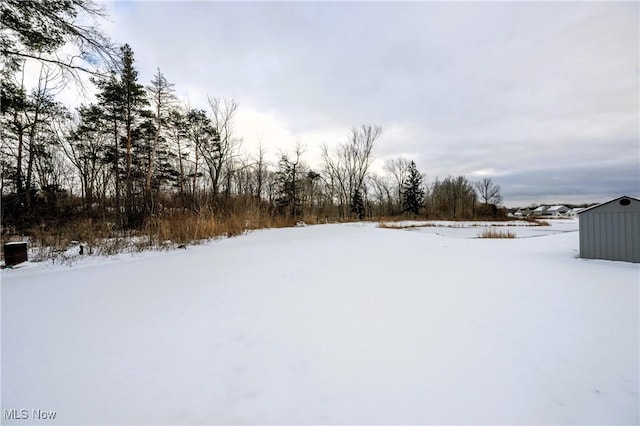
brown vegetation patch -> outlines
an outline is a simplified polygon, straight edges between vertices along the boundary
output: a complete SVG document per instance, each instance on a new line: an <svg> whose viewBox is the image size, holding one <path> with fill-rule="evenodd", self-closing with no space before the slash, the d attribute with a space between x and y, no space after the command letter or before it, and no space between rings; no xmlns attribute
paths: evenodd
<svg viewBox="0 0 640 426"><path fill-rule="evenodd" d="M502 230L489 227L484 230L478 234L479 239L480 238L505 239L511 239L516 238L516 233L509 230Z"/></svg>
<svg viewBox="0 0 640 426"><path fill-rule="evenodd" d="M432 223L420 224L403 225L399 224L384 222L379 222L377 227L385 229L408 229L413 228L432 227L436 227L437 225Z"/></svg>

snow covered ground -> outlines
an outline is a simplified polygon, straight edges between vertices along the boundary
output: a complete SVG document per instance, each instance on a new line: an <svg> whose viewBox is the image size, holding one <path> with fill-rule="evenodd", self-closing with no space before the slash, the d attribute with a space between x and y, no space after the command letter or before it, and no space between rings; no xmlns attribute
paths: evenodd
<svg viewBox="0 0 640 426"><path fill-rule="evenodd" d="M33 264L2 272L2 398L4 424L237 424L452 424L633 424L639 422L639 264L578 259L577 221L560 221L545 230L516 228L519 237L537 237L495 240L475 238L482 228L431 227L402 230L377 228L375 224L324 225L264 231L177 251L145 254L107 261L90 261L71 267ZM36 420L37 410L55 411L55 420ZM7 419L21 415L26 411L28 420Z"/></svg>
<svg viewBox="0 0 640 426"><path fill-rule="evenodd" d="M533 222L529 222L521 220L515 220L502 222L478 221L413 221L392 222L384 223L384 225L392 227L405 227L406 230L433 234L455 238L478 238L480 233L486 229L490 229L499 232L509 232L515 234L516 238L527 238L569 232L574 232L578 230L578 223L577 219L570 220L562 219L544 221L551 226L540 226Z"/></svg>

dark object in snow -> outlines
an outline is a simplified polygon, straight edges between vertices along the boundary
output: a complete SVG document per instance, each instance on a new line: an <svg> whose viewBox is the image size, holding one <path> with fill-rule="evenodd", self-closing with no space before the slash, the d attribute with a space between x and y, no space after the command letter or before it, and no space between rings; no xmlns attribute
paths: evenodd
<svg viewBox="0 0 640 426"><path fill-rule="evenodd" d="M5 267L11 267L15 265L19 264L28 260L27 251L27 242L14 242L12 243L8 243L4 245L4 251Z"/></svg>
<svg viewBox="0 0 640 426"><path fill-rule="evenodd" d="M84 253L84 247L85 246L81 245L80 244L79 255L83 255Z"/></svg>
<svg viewBox="0 0 640 426"><path fill-rule="evenodd" d="M186 246L184 244L180 244L177 248L182 249L186 249Z"/></svg>

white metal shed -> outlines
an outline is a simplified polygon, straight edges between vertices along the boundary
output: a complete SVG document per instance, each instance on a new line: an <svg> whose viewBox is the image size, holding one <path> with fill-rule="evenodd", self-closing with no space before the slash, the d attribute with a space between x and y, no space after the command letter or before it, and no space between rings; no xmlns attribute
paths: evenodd
<svg viewBox="0 0 640 426"><path fill-rule="evenodd" d="M579 221L580 258L602 259L640 263L640 200L632 197L624 196L612 200L586 209L578 213Z"/></svg>

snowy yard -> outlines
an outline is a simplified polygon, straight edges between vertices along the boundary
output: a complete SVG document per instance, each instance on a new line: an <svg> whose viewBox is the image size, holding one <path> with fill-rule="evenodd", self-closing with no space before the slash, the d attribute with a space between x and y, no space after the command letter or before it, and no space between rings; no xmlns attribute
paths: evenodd
<svg viewBox="0 0 640 426"><path fill-rule="evenodd" d="M4 424L216 424L415 424L438 423L475 424L630 424L639 422L639 264L578 259L577 221L556 221L549 227L513 227L519 239L475 239L481 228L427 227L402 230L377 228L375 224L326 225L261 231L184 250L122 257L119 261L100 260L70 267L37 265L2 272L2 399ZM36 421L33 410L56 411L55 420ZM7 419L7 410L26 410L30 420Z"/></svg>

